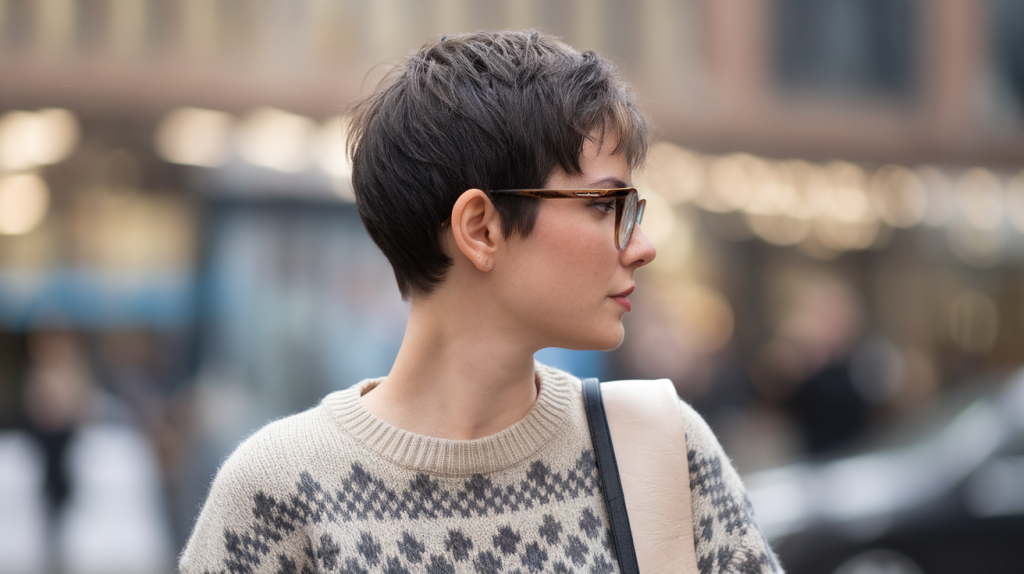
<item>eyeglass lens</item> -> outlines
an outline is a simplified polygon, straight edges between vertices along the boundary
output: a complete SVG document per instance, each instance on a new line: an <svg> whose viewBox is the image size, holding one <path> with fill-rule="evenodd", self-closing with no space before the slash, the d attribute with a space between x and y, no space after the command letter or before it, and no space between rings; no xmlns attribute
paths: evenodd
<svg viewBox="0 0 1024 574"><path fill-rule="evenodd" d="M637 208L638 198L636 192L630 192L624 199L619 207L620 211L618 219L617 234L617 246L619 250L624 250L628 244L631 237L634 225L637 219Z"/></svg>

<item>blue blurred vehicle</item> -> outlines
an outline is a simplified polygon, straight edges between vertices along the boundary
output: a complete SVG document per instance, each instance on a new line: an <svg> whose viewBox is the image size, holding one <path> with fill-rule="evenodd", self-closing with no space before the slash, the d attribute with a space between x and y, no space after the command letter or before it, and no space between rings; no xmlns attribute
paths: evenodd
<svg viewBox="0 0 1024 574"><path fill-rule="evenodd" d="M889 446L846 457L791 465L744 476L758 519L789 574L901 574L1024 573L1024 369L985 394L945 405L947 412L910 442L890 434L882 443Z"/></svg>

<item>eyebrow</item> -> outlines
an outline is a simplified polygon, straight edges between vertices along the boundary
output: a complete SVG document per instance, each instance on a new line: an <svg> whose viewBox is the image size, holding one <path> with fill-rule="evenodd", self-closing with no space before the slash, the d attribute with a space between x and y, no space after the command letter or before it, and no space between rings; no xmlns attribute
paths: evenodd
<svg viewBox="0 0 1024 574"><path fill-rule="evenodd" d="M613 177L605 177L605 178L589 183L587 188L598 189L602 189L605 185L608 189L623 188L627 188L632 187L620 179Z"/></svg>

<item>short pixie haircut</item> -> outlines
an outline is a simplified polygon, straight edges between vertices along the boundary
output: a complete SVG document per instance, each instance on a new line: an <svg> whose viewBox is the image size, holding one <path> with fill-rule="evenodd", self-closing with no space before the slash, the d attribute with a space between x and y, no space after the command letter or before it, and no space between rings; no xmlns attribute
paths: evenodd
<svg viewBox="0 0 1024 574"><path fill-rule="evenodd" d="M442 280L453 260L443 251L441 233L460 194L469 189L541 188L558 167L571 175L581 174L580 159L585 140L601 142L607 133L617 136L616 153L623 152L631 170L644 160L651 139L649 123L637 107L634 95L611 62L592 51L580 52L551 36L534 30L487 32L446 35L418 49L388 73L375 92L354 106L348 134L352 179L358 211L368 233L390 261L403 298L430 293ZM539 199L492 195L505 238L530 235L536 220Z"/></svg>

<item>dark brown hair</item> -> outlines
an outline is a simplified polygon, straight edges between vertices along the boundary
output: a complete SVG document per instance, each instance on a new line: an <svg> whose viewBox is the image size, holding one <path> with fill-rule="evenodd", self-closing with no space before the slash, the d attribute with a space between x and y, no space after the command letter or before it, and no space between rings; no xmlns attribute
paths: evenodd
<svg viewBox="0 0 1024 574"><path fill-rule="evenodd" d="M580 174L580 156L586 139L603 139L608 131L619 137L616 152L624 152L631 170L642 162L650 141L650 125L638 109L633 94L612 63L591 51L579 52L550 35L534 30L467 33L443 36L419 49L388 73L375 92L354 106L348 136L353 183L358 210L366 229L392 265L403 298L432 291L453 261L442 249L440 232L459 196L467 189L541 188L557 167L572 175ZM539 199L491 195L500 217L504 237L529 235L535 223Z"/></svg>

